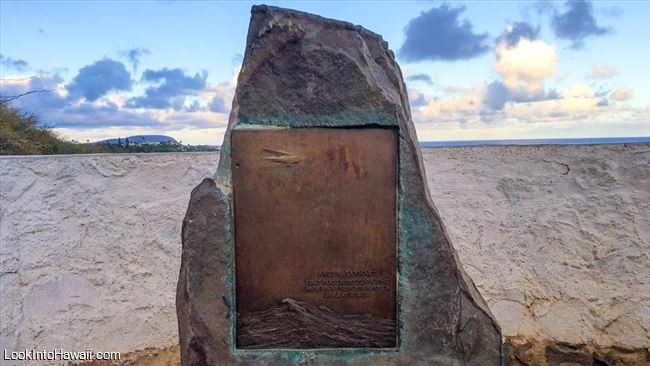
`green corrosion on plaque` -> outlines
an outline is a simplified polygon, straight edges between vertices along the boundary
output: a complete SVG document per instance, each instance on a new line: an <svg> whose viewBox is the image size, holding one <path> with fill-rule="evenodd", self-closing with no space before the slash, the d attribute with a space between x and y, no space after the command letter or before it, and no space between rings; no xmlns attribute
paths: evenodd
<svg viewBox="0 0 650 366"><path fill-rule="evenodd" d="M328 114L302 114L290 113L264 114L240 113L238 116L238 124L261 125L267 125L283 127L339 127L384 126L389 127L399 125L395 113L380 111L359 110L349 109L349 110Z"/></svg>
<svg viewBox="0 0 650 366"><path fill-rule="evenodd" d="M288 362L292 364L303 363L309 360L317 360L327 362L334 362L358 360L373 356L381 356L390 357L398 354L398 349L342 349L292 350L274 350L270 349L260 350L239 350L235 349L233 353L240 361L251 361L264 359L268 361L274 361L280 363L284 363Z"/></svg>

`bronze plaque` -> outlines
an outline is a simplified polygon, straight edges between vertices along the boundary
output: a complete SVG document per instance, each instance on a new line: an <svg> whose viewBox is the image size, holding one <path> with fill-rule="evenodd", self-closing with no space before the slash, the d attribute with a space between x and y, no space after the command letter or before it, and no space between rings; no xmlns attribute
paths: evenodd
<svg viewBox="0 0 650 366"><path fill-rule="evenodd" d="M372 348L396 348L396 259L397 249L396 226L397 132L393 129L306 128L267 130L233 130L232 135L232 158L235 240L236 324L237 347L243 349Z"/></svg>

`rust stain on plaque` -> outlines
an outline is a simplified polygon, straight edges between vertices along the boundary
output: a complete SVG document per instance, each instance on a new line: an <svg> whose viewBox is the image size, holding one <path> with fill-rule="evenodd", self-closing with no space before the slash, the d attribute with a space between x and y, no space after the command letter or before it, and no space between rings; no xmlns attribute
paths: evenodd
<svg viewBox="0 0 650 366"><path fill-rule="evenodd" d="M278 130L233 130L232 135L232 158L235 234L236 338L238 348L251 349L286 348L335 348L344 347L387 348L396 346L396 245L397 134L395 129L335 129L311 128Z"/></svg>

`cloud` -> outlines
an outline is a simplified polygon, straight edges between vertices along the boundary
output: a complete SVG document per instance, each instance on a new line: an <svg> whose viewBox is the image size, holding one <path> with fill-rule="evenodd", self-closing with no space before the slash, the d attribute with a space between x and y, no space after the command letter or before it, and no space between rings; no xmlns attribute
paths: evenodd
<svg viewBox="0 0 650 366"><path fill-rule="evenodd" d="M579 84L572 85L562 92L562 96L565 98L580 98L578 99L592 98L596 96L596 92L587 86Z"/></svg>
<svg viewBox="0 0 650 366"><path fill-rule="evenodd" d="M612 66L601 64L593 64L590 72L587 76L588 78L593 79L604 79L611 78L618 75L618 71Z"/></svg>
<svg viewBox="0 0 650 366"><path fill-rule="evenodd" d="M66 128L87 129L111 127L136 126L140 126L161 127L161 122L156 115L148 111L135 111L127 109L122 109L112 103L108 103L104 105L99 105L92 103L84 102L79 105L72 105L60 110L51 111L48 115L48 120L57 128Z"/></svg>
<svg viewBox="0 0 650 366"><path fill-rule="evenodd" d="M524 88L532 92L543 90L545 79L554 75L558 59L558 55L555 49L550 45L541 40L531 40L524 38L520 38L516 46L512 47L508 47L507 43L503 42L496 46L495 51L497 60L495 66L496 70L503 78L506 85L511 89L519 89Z"/></svg>
<svg viewBox="0 0 650 366"><path fill-rule="evenodd" d="M574 0L565 2L565 7L566 11L563 13L555 13L552 18L551 23L552 28L558 38L569 40L573 42L572 47L578 49L584 45L584 39L588 37L603 35L611 32L611 29L605 28L598 25L593 13L593 5L591 1L583 0Z"/></svg>
<svg viewBox="0 0 650 366"><path fill-rule="evenodd" d="M428 85L434 85L434 83L432 79L429 75L421 73L419 74L415 74L407 76L406 79L409 81L419 81L424 83Z"/></svg>
<svg viewBox="0 0 650 366"><path fill-rule="evenodd" d="M424 124L434 124L440 126L454 126L478 117L481 104L476 102L482 100L481 91L477 88L463 88L462 91L458 88L459 92L451 98L428 98L425 105L413 111L414 116L414 120Z"/></svg>
<svg viewBox="0 0 650 366"><path fill-rule="evenodd" d="M230 80L219 83L214 85L206 86L206 88L201 91L201 99L207 101L207 105L206 109L214 113L222 114L226 114L226 119L230 109L230 102L234 97L237 80L236 77L239 74L240 66L233 69L233 73L234 77Z"/></svg>
<svg viewBox="0 0 650 366"><path fill-rule="evenodd" d="M539 27L536 28L525 22L516 22L505 30L495 41L495 53L496 59L495 68L504 81L495 81L488 84L483 95L482 103L488 110L481 110L481 121L490 123L495 116L494 111L502 111L508 102L520 103L533 102L560 98L555 90L545 91L545 79L554 76L558 58L557 52L552 46L539 39Z"/></svg>
<svg viewBox="0 0 650 366"><path fill-rule="evenodd" d="M555 9L555 6L553 1L549 0L539 0L537 1L532 3L532 5L528 4L527 9L533 8L531 9L538 15L543 15L552 14Z"/></svg>
<svg viewBox="0 0 650 366"><path fill-rule="evenodd" d="M466 20L460 21L459 16L464 12L465 8L461 6L456 8L444 4L439 7L421 13L418 17L411 19L405 29L406 39L399 51L399 55L404 61L409 62L428 60L443 60L448 61L468 59L478 56L488 51L489 47L486 43L488 37L487 33L478 34L473 31L471 23Z"/></svg>
<svg viewBox="0 0 650 366"><path fill-rule="evenodd" d="M211 113L207 112L200 106L200 102L193 103L189 106L178 110L138 109L126 108L110 101L103 100L94 102L83 102L76 104L68 104L64 108L48 109L44 115L48 122L57 128L78 129L91 129L121 127L145 127L154 129L161 132L177 129L211 128L225 125L227 118L221 119Z"/></svg>
<svg viewBox="0 0 650 366"><path fill-rule="evenodd" d="M207 71L201 74L197 73L193 76L186 75L182 70L177 68L173 69L164 68L159 70L155 70L147 69L143 74L142 80L148 82L162 82L160 85L147 88L144 96L135 97L129 100L127 106L135 108L156 108L160 109L171 108L178 110L182 109L184 104L185 96L196 94L206 87Z"/></svg>
<svg viewBox="0 0 650 366"><path fill-rule="evenodd" d="M518 44L521 39L535 40L539 38L540 27L534 27L528 23L524 22L516 22L510 26L497 38L495 43L499 44L504 42L509 48L514 47Z"/></svg>
<svg viewBox="0 0 650 366"><path fill-rule="evenodd" d="M166 131L182 129L213 128L227 125L227 117L223 117L210 112L206 108L202 107L200 101L195 101L188 106L183 106L178 109L131 109L109 101L104 100L93 102L82 102L78 104L69 104L64 108L51 109L46 112L47 121L57 128L76 129L95 129L121 127L145 127L153 129L161 133Z"/></svg>
<svg viewBox="0 0 650 366"><path fill-rule="evenodd" d="M219 137L227 125L229 108L222 102L231 99L235 89L234 78L215 85L206 85L207 74L188 75L177 69L164 69L160 70L148 70L143 73L143 81L154 84L149 89L158 91L158 95L164 94L171 97L163 103L171 103L174 107L169 109L147 108L131 108L132 98L121 91L113 89L93 100L81 98L81 91L78 84L66 86L64 79L59 75L54 73L28 77L21 75L16 75L0 80L1 91L15 95L34 89L46 89L52 92L31 94L11 102L13 106L27 112L36 113L42 122L52 126L58 131L81 141L88 139L95 140L120 136L120 131L141 131L147 134L169 134L175 137L180 137L190 143L210 139L205 133L212 133L213 143L218 143ZM216 100L223 104L216 108L218 102L213 103L212 108L215 112L209 110L208 105ZM145 92L140 98L148 98ZM75 97L70 96L71 91L75 93Z"/></svg>
<svg viewBox="0 0 650 366"><path fill-rule="evenodd" d="M633 98L633 91L630 87L626 86L621 86L615 90L610 94L609 99L616 101L626 101Z"/></svg>
<svg viewBox="0 0 650 366"><path fill-rule="evenodd" d="M461 94L467 92L468 88L459 86L447 86L443 88L445 94Z"/></svg>
<svg viewBox="0 0 650 366"><path fill-rule="evenodd" d="M120 53L121 56L126 57L128 61L131 65L134 73L136 72L140 62L140 58L145 55L149 55L150 51L146 48L134 48L127 50Z"/></svg>
<svg viewBox="0 0 650 366"><path fill-rule="evenodd" d="M608 7L602 8L597 12L604 16L609 17L616 18L622 15L623 14L623 10L622 9L618 7L612 6L613 7Z"/></svg>
<svg viewBox="0 0 650 366"><path fill-rule="evenodd" d="M63 84L64 80L59 74L53 73L55 74L44 74L30 78L28 85L28 90L48 90L51 92L35 94L32 101L45 108L62 108L66 103L66 91Z"/></svg>
<svg viewBox="0 0 650 366"><path fill-rule="evenodd" d="M209 110L216 113L226 113L228 110L225 105L223 98L217 95L215 95L210 102L208 106Z"/></svg>
<svg viewBox="0 0 650 366"><path fill-rule="evenodd" d="M199 101L195 100L188 106L185 106L184 109L186 111L192 113L196 112L205 111L206 109Z"/></svg>
<svg viewBox="0 0 650 366"><path fill-rule="evenodd" d="M15 96L32 91L42 91L44 92L33 93L16 99L12 102L12 106L34 113L39 113L42 109L55 108L60 108L66 105L66 91L63 85L63 79L59 74L53 73L44 73L32 77L22 78L8 78L2 80L0 86L2 90L2 94L6 96Z"/></svg>
<svg viewBox="0 0 650 366"><path fill-rule="evenodd" d="M611 100L597 96L595 92L585 85L574 85L559 93L552 90L544 94L543 98L526 102L510 102L515 98L504 84L495 81L486 87L474 87L459 95L446 98L428 98L425 106L413 110L413 117L420 136L420 131L433 129L447 134L456 131L459 137L467 139L469 134L460 131L488 131L484 128L506 130L520 126L541 126L534 128L542 130L541 124L553 123L553 128L564 126L597 126L599 122L634 123L645 123L650 117L650 109L644 110L621 103L611 103ZM483 103L474 103L478 100L483 100ZM508 138L498 135L494 138ZM485 97L489 92L490 98ZM581 127L584 131L586 127Z"/></svg>
<svg viewBox="0 0 650 366"><path fill-rule="evenodd" d="M71 98L77 99L83 96L87 101L94 101L105 95L112 90L130 90L132 85L131 76L123 63L110 59L106 58L80 69L77 75L68 86L68 90Z"/></svg>
<svg viewBox="0 0 650 366"><path fill-rule="evenodd" d="M548 122L558 122L567 123L573 121L583 121L588 120L593 122L605 116L612 118L621 118L622 113L621 109L614 108L607 102L603 102L603 98L598 97L595 92L588 87L583 85L573 85L562 92L561 98L553 100L545 100L533 103L516 103L507 105L504 111L510 118L514 118L525 121L537 122L541 123Z"/></svg>
<svg viewBox="0 0 650 366"><path fill-rule="evenodd" d="M483 102L489 109L496 110L502 110L509 99L509 95L508 88L502 83L498 81L491 82L493 83L488 84L485 96Z"/></svg>
<svg viewBox="0 0 650 366"><path fill-rule="evenodd" d="M5 56L2 54L0 54L0 64L1 64L8 68L11 68L18 71L23 71L29 68L29 65L27 61L20 59L14 59L10 57Z"/></svg>
<svg viewBox="0 0 650 366"><path fill-rule="evenodd" d="M411 108L418 108L426 105L427 104L427 100L425 96L420 90L413 88L409 88L408 87L407 92L409 99L409 104Z"/></svg>
<svg viewBox="0 0 650 366"><path fill-rule="evenodd" d="M518 88L512 89L499 81L495 81L487 85L482 104L491 110L503 110L507 102L520 103L524 103L537 102L541 101L559 99L560 97L556 90L552 89L547 92L543 89L533 90L529 90L525 88Z"/></svg>
<svg viewBox="0 0 650 366"><path fill-rule="evenodd" d="M419 93L417 93L414 98L411 98L410 102L410 106L413 107L418 108L426 105L426 100L423 94Z"/></svg>

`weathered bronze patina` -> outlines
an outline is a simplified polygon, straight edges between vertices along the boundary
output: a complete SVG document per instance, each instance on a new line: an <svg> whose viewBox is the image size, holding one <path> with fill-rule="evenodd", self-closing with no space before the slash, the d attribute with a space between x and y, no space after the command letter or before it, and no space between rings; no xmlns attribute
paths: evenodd
<svg viewBox="0 0 650 366"><path fill-rule="evenodd" d="M232 159L235 237L235 268L237 323L237 347L244 348L396 347L396 206L397 138L395 129L367 128L304 128L300 129L237 130L232 132Z"/></svg>

